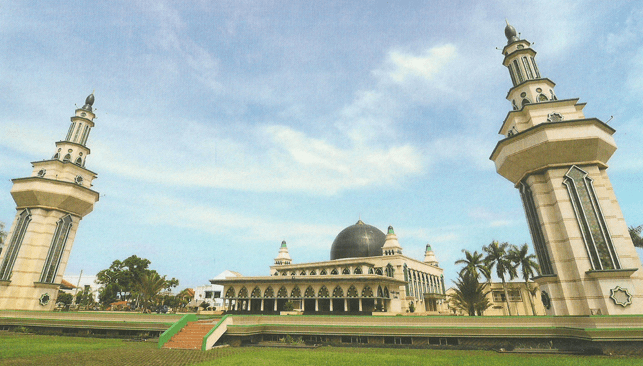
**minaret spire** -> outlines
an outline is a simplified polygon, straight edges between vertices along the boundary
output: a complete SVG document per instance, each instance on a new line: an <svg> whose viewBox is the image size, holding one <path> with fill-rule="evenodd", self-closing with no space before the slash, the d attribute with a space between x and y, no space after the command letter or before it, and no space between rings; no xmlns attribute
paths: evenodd
<svg viewBox="0 0 643 366"><path fill-rule="evenodd" d="M292 263L292 260L289 254L286 242L287 241L283 240L280 247L278 255L275 259L275 265L288 265Z"/></svg>

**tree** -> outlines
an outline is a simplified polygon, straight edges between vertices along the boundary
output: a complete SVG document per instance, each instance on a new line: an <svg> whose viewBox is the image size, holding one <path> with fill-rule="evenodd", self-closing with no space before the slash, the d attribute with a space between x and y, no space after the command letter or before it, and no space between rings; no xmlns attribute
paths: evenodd
<svg viewBox="0 0 643 366"><path fill-rule="evenodd" d="M484 260L483 254L479 253L476 251L473 253L463 249L463 253L465 254L465 258L456 261L455 264L463 264L465 265L459 273L468 273L472 275L479 280L481 274L488 280L490 280L490 272Z"/></svg>
<svg viewBox="0 0 643 366"><path fill-rule="evenodd" d="M71 294L60 291L59 292L57 300L58 303L61 303L67 306L71 304L73 299L73 297Z"/></svg>
<svg viewBox="0 0 643 366"><path fill-rule="evenodd" d="M87 286L80 292L76 295L76 304L82 306L90 306L94 304L95 303L93 294L92 293L91 289Z"/></svg>
<svg viewBox="0 0 643 366"><path fill-rule="evenodd" d="M643 225L636 226L638 227L631 226L628 228L631 239L635 247L642 248L643 248L643 238L641 235L643 229Z"/></svg>
<svg viewBox="0 0 643 366"><path fill-rule="evenodd" d="M150 271L148 268L151 262L147 259L137 257L136 255L132 255L123 261L115 260L108 269L103 270L97 273L96 283L104 285L112 285L110 291L117 291L117 299L124 300L131 298L131 294L136 283L140 282L142 276ZM101 300L101 303L106 304Z"/></svg>
<svg viewBox="0 0 643 366"><path fill-rule="evenodd" d="M151 306L158 305L158 297L161 291L168 287L168 281L166 281L165 276L161 277L156 271L150 271L149 273L143 274L138 282L134 285L134 291L139 295L143 309L150 309Z"/></svg>
<svg viewBox="0 0 643 366"><path fill-rule="evenodd" d="M455 282L456 286L454 290L455 293L451 296L450 300L454 307L462 310L466 312L471 316L480 315L491 305L487 297L488 291L484 291L484 285L479 283L478 279L472 272L462 271L458 274L458 278Z"/></svg>
<svg viewBox="0 0 643 366"><path fill-rule="evenodd" d="M529 249L526 243L519 247L512 245L509 251L509 259L519 268L527 290L528 292L529 300L532 310L532 314L536 316L536 311L534 301L532 297L534 295L530 285L529 280L539 273L539 265L535 260L537 256L528 253Z"/></svg>
<svg viewBox="0 0 643 366"><path fill-rule="evenodd" d="M485 261L490 271L495 267L496 271L496 275L500 278L502 283L508 314L512 315L511 309L509 304L509 300L507 287L505 277L507 274L511 280L516 277L517 273L516 269L508 255L507 249L510 245L506 242L501 244L494 240L488 245L483 247L483 250L486 254Z"/></svg>

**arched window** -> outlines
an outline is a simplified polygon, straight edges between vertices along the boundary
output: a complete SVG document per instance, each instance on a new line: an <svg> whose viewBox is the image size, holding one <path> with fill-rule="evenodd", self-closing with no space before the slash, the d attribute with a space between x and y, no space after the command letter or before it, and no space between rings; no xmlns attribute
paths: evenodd
<svg viewBox="0 0 643 366"><path fill-rule="evenodd" d="M235 296L235 292L234 287L230 287L226 292L225 298L234 298Z"/></svg>
<svg viewBox="0 0 643 366"><path fill-rule="evenodd" d="M278 276L279 274L279 273L277 270L274 274L274 276Z"/></svg>
<svg viewBox="0 0 643 366"><path fill-rule="evenodd" d="M291 292L291 298L301 298L301 292L298 286L295 286Z"/></svg>
<svg viewBox="0 0 643 366"><path fill-rule="evenodd" d="M344 297L344 292L342 288L338 285L338 287L337 285L333 291L333 297L337 298L341 298Z"/></svg>
<svg viewBox="0 0 643 366"><path fill-rule="evenodd" d="M304 297L307 298L313 298L315 297L315 293L312 287L313 286L308 286L304 294Z"/></svg>
<svg viewBox="0 0 643 366"><path fill-rule="evenodd" d="M354 274L362 274L362 268L360 267L356 267L354 270ZM371 270L372 272L372 269Z"/></svg>
<svg viewBox="0 0 643 366"><path fill-rule="evenodd" d="M288 272L287 274L287 271L284 271L280 274L283 276L287 276Z"/></svg>
<svg viewBox="0 0 643 366"><path fill-rule="evenodd" d="M314 269L310 271L310 275L317 275L316 270Z"/></svg>
<svg viewBox="0 0 643 366"><path fill-rule="evenodd" d="M362 297L373 297L373 293L372 289L368 286L365 286L362 291Z"/></svg>
<svg viewBox="0 0 643 366"><path fill-rule="evenodd" d="M351 285L348 290L347 293L347 297L352 298L354 298L358 297L358 292L354 285Z"/></svg>
<svg viewBox="0 0 643 366"><path fill-rule="evenodd" d="M260 298L261 296L261 292L259 288L257 287L255 287L252 292L251 295L252 298Z"/></svg>
<svg viewBox="0 0 643 366"><path fill-rule="evenodd" d="M394 277L394 270L393 266L389 263L386 268L386 275L389 277Z"/></svg>
<svg viewBox="0 0 643 366"><path fill-rule="evenodd" d="M327 271L326 269L322 269L320 272L320 275L327 275Z"/></svg>
<svg viewBox="0 0 643 366"><path fill-rule="evenodd" d="M526 98L525 97L522 101L522 106L524 107L526 105L532 103Z"/></svg>
<svg viewBox="0 0 643 366"><path fill-rule="evenodd" d="M285 287L283 285L279 290L277 296L279 298L286 298L287 296L287 291Z"/></svg>
<svg viewBox="0 0 643 366"><path fill-rule="evenodd" d="M52 159L55 160L59 159L60 156L59 153L56 153L53 157Z"/></svg>
<svg viewBox="0 0 643 366"><path fill-rule="evenodd" d="M329 296L329 292L326 286L322 286L319 291L318 293L318 297L321 298L328 298Z"/></svg>
<svg viewBox="0 0 643 366"><path fill-rule="evenodd" d="M66 154L64 157L63 161L66 162L71 160L71 156L70 154Z"/></svg>
<svg viewBox="0 0 643 366"><path fill-rule="evenodd" d="M12 270L29 224L31 220L31 215L29 209L24 209L18 216L16 223L15 229L7 247L6 248L6 253L0 269L0 280L5 280L7 281L11 279Z"/></svg>
<svg viewBox="0 0 643 366"><path fill-rule="evenodd" d="M379 275L383 275L383 273L382 268L376 268L375 270L375 274Z"/></svg>
<svg viewBox="0 0 643 366"><path fill-rule="evenodd" d="M76 159L75 164L79 166L82 166L82 157L81 159L80 157Z"/></svg>
<svg viewBox="0 0 643 366"><path fill-rule="evenodd" d="M54 283L58 271L62 256L66 246L67 239L73 223L71 215L66 215L57 222L56 226L48 254L47 255L40 278L40 282L47 283Z"/></svg>
<svg viewBox="0 0 643 366"><path fill-rule="evenodd" d="M384 296L385 298L389 298L390 297L389 292L387 287L384 287Z"/></svg>
<svg viewBox="0 0 643 366"><path fill-rule="evenodd" d="M66 137L66 141L70 141L73 131L75 127L75 122L72 122L68 131L68 133Z"/></svg>
<svg viewBox="0 0 643 366"><path fill-rule="evenodd" d="M541 93L540 95L539 93L538 100L539 102L543 102L548 101L548 99L545 95Z"/></svg>
<svg viewBox="0 0 643 366"><path fill-rule="evenodd" d="M374 270L373 267L369 267L368 272L368 274L374 274Z"/></svg>
<svg viewBox="0 0 643 366"><path fill-rule="evenodd" d="M384 296L383 291L381 286L378 286L377 295L378 298L383 298Z"/></svg>
<svg viewBox="0 0 643 366"><path fill-rule="evenodd" d="M519 109L515 102L515 100L512 100L512 104L513 110L517 110Z"/></svg>
<svg viewBox="0 0 643 366"><path fill-rule="evenodd" d="M246 287L244 286L239 292L239 298L248 298L248 291Z"/></svg>
<svg viewBox="0 0 643 366"><path fill-rule="evenodd" d="M532 62L534 69L536 78L540 78L542 76L540 76L538 68L534 58L530 56L530 58Z"/></svg>
<svg viewBox="0 0 643 366"><path fill-rule="evenodd" d="M265 291L264 293L264 297L267 298L273 298L274 296L274 291L270 285Z"/></svg>
<svg viewBox="0 0 643 366"><path fill-rule="evenodd" d="M331 275L337 275L339 274L337 270L338 269L334 269L331 271Z"/></svg>
<svg viewBox="0 0 643 366"><path fill-rule="evenodd" d="M509 71L513 86L516 86L517 84L514 74L514 72L511 62L508 66Z"/></svg>
<svg viewBox="0 0 643 366"><path fill-rule="evenodd" d="M553 100L557 100L557 98L554 93L552 89L550 89L550 94L551 98L549 99Z"/></svg>
<svg viewBox="0 0 643 366"><path fill-rule="evenodd" d="M345 275L346 275L350 274L350 270L349 268L345 268L342 270L342 274Z"/></svg>

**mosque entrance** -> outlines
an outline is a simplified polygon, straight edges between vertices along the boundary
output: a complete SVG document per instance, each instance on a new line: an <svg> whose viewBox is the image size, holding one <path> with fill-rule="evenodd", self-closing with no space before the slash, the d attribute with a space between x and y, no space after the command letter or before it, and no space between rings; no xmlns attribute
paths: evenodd
<svg viewBox="0 0 643 366"><path fill-rule="evenodd" d="M315 312L316 310L315 303L315 299L304 299L304 311L307 312Z"/></svg>
<svg viewBox="0 0 643 366"><path fill-rule="evenodd" d="M318 300L319 304L318 306L319 308L319 312L330 312L330 299L320 299Z"/></svg>
<svg viewBox="0 0 643 366"><path fill-rule="evenodd" d="M275 300L273 299L264 299L264 312L273 312L274 310Z"/></svg>
<svg viewBox="0 0 643 366"><path fill-rule="evenodd" d="M354 313L359 312L359 299L351 298L349 299L347 299L348 307L347 311L350 312Z"/></svg>
<svg viewBox="0 0 643 366"><path fill-rule="evenodd" d="M333 312L344 312L346 311L344 307L344 299L340 299L333 299L331 300L333 305Z"/></svg>
<svg viewBox="0 0 643 366"><path fill-rule="evenodd" d="M374 299L366 298L364 299L362 299L362 311L365 312L373 312L375 309L374 303Z"/></svg>
<svg viewBox="0 0 643 366"><path fill-rule="evenodd" d="M254 313L262 312L261 311L261 299L251 299L250 304L250 311Z"/></svg>

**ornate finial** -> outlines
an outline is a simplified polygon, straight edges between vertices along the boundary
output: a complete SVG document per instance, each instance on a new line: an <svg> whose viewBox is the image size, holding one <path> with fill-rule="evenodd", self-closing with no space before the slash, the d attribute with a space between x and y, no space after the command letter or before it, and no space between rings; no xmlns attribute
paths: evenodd
<svg viewBox="0 0 643 366"><path fill-rule="evenodd" d="M389 226L388 229L388 234L395 234L394 231L393 227L391 226Z"/></svg>
<svg viewBox="0 0 643 366"><path fill-rule="evenodd" d="M426 248L426 252L432 251L431 245L427 243Z"/></svg>
<svg viewBox="0 0 643 366"><path fill-rule="evenodd" d="M85 105L81 108L88 111L92 111L92 107L95 99L94 98L94 92L93 92L86 98Z"/></svg>
<svg viewBox="0 0 643 366"><path fill-rule="evenodd" d="M284 239L281 244L282 249L283 248L286 248L287 247L286 242Z"/></svg>
<svg viewBox="0 0 643 366"><path fill-rule="evenodd" d="M517 36L517 32L515 28L509 24L507 20L506 21L505 34L508 40L508 44L510 44L519 40Z"/></svg>
<svg viewBox="0 0 643 366"><path fill-rule="evenodd" d="M363 221L360 219L362 218L358 219L358 222L354 225L365 225Z"/></svg>

